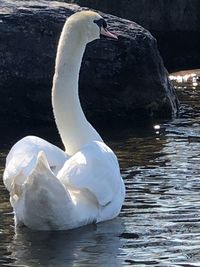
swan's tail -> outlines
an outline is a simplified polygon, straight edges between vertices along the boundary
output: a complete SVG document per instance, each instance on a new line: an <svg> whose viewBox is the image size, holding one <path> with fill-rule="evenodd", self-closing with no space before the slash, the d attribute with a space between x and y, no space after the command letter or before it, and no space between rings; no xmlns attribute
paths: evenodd
<svg viewBox="0 0 200 267"><path fill-rule="evenodd" d="M16 220L32 229L41 230L57 230L65 227L66 219L66 215L70 220L69 215L69 209L72 202L70 196L61 182L57 178L53 173L50 168L44 152L42 151L38 154L36 166L30 175L26 180L20 192L20 199L13 205L15 212Z"/></svg>

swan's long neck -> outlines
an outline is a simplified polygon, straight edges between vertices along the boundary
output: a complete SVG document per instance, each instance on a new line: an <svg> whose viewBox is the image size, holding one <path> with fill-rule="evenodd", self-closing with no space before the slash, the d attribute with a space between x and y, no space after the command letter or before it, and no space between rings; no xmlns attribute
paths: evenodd
<svg viewBox="0 0 200 267"><path fill-rule="evenodd" d="M71 155L78 151L82 146L90 142L95 140L102 141L100 136L87 120L82 110L79 98L78 89L78 85L79 73L82 59L86 44L80 37L77 33L72 31L65 25L62 32L59 43L57 53L55 71L53 82L52 95L52 100L53 110L56 122L60 135L65 147L67 153Z"/></svg>

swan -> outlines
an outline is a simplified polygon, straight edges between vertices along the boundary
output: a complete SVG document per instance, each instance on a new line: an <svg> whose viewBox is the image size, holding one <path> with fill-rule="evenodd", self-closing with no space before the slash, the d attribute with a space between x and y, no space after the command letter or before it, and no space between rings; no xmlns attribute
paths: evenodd
<svg viewBox="0 0 200 267"><path fill-rule="evenodd" d="M81 11L70 16L64 26L60 38L57 51L52 91L52 104L56 124L65 148L65 151L36 136L27 136L18 141L11 149L6 159L6 165L3 176L4 184L10 194L10 201L13 208L16 228L25 226L33 230L67 230L90 224L112 219L119 214L125 197L125 186L120 174L119 164L116 155L104 142L98 133L86 119L80 104L78 92L78 81L82 58L87 43L100 38L100 34L116 39L117 37L108 31L106 22L98 13L91 11Z"/></svg>

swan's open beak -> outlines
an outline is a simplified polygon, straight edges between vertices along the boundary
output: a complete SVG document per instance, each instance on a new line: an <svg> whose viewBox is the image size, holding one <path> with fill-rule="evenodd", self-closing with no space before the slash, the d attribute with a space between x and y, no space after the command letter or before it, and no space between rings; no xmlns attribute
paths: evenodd
<svg viewBox="0 0 200 267"><path fill-rule="evenodd" d="M106 28L102 27L101 28L101 32L100 30L101 35L103 35L116 40L119 38L114 34L108 31Z"/></svg>

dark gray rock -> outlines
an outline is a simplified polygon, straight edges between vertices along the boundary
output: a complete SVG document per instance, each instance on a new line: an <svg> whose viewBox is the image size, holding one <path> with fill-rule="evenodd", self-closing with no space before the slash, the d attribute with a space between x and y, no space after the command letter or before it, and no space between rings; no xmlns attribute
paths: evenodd
<svg viewBox="0 0 200 267"><path fill-rule="evenodd" d="M159 48L165 64L168 70L171 71L185 69L199 68L200 64L200 55L199 51L200 43L200 0L116 0L71 0L70 2L78 3L78 4L100 10L104 12L113 14L136 22L149 30L158 41Z"/></svg>
<svg viewBox="0 0 200 267"><path fill-rule="evenodd" d="M111 0L66 0L65 2L77 3L81 6L86 6L114 14L120 17L124 17L129 19L135 21L144 27L151 30L156 31L195 31L199 30L200 20L199 12L200 12L200 0L141 0L117 0L119 1Z"/></svg>
<svg viewBox="0 0 200 267"><path fill-rule="evenodd" d="M168 79L168 74L164 67L163 62L159 54L156 41L148 31L133 22L103 13L108 22L110 30L118 34L119 40L114 42L103 38L88 45L83 61L80 78L80 90L81 102L89 120L98 127L108 127L124 123L130 126L131 122L154 118L169 118L177 112L178 106L177 98L173 88ZM6 123L26 123L30 125L37 124L43 125L53 121L53 116L51 106L51 89L56 49L60 33L66 18L73 13L81 9L79 6L55 2L42 1L36 2L27 2L1 1L0 14L0 120Z"/></svg>

